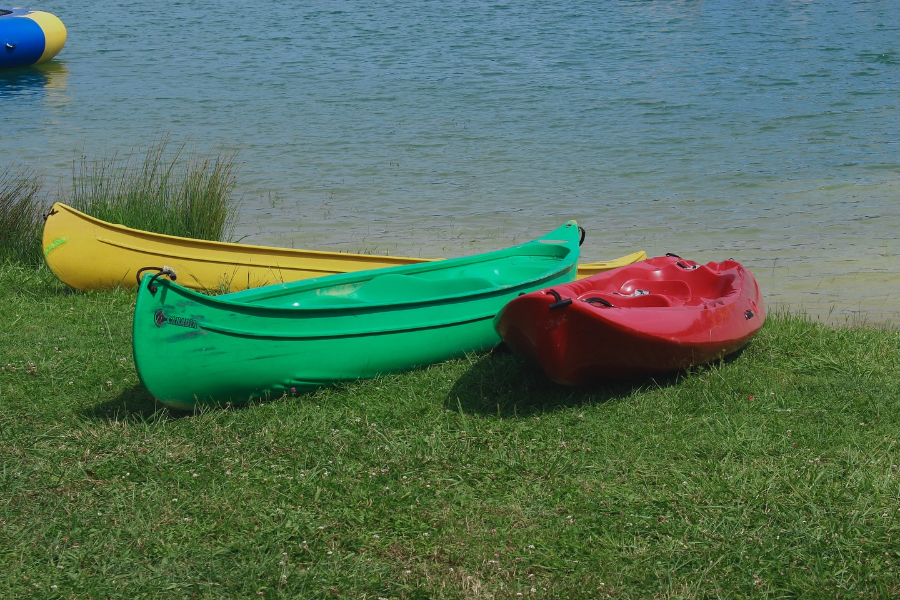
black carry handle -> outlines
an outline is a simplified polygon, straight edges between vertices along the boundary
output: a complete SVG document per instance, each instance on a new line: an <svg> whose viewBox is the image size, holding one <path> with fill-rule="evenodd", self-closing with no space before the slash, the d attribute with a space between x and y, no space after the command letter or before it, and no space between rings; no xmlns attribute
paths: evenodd
<svg viewBox="0 0 900 600"><path fill-rule="evenodd" d="M177 280L177 275L175 271L168 266L158 267L144 267L138 270L136 277L139 286L141 281L141 276L144 271L158 271L158 273L151 278L148 283L148 290L154 295L158 289L154 282L156 279L162 275L166 275L173 281Z"/></svg>
<svg viewBox="0 0 900 600"><path fill-rule="evenodd" d="M676 265L683 269L688 270L694 270L700 267L697 265L688 265L680 260L676 262ZM666 253L665 256L667 257L671 257L679 259L683 259L679 255L672 253Z"/></svg>
<svg viewBox="0 0 900 600"><path fill-rule="evenodd" d="M591 297L584 300L586 302L593 304L600 304L607 307L612 308L616 307L611 302L603 298L597 297Z"/></svg>
<svg viewBox="0 0 900 600"><path fill-rule="evenodd" d="M551 289L544 292L555 297L555 301L549 305L549 309L553 310L559 308L570 305L572 302L572 298L562 299L560 295L557 291Z"/></svg>

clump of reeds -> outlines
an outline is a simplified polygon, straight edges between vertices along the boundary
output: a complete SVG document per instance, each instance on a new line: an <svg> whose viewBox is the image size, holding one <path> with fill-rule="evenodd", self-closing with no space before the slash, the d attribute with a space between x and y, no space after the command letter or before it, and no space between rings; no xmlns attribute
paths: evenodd
<svg viewBox="0 0 900 600"><path fill-rule="evenodd" d="M40 175L32 168L23 168L16 170L10 167L0 170L0 263L12 262L30 266L36 266L42 263L41 248L42 218L42 183Z"/></svg>
<svg viewBox="0 0 900 600"><path fill-rule="evenodd" d="M63 201L75 208L102 220L152 232L215 241L227 241L232 235L239 204L234 197L238 163L236 150L221 154L202 154L183 143L173 151L169 150L170 138L166 136L152 143L145 152L133 151L122 159L117 153L93 159L84 154L79 161L73 161L72 188L59 196Z"/></svg>

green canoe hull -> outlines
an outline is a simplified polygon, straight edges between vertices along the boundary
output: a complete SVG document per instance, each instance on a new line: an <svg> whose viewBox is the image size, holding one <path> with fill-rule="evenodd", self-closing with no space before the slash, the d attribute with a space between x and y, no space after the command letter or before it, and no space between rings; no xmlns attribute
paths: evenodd
<svg viewBox="0 0 900 600"><path fill-rule="evenodd" d="M201 405L236 405L258 398L275 398L343 381L363 379L424 366L493 347L500 341L491 323L495 315L510 300L523 293L574 280L579 252L579 233L576 223L570 222L539 239L512 248L469 257L344 274L263 287L216 297L199 294L161 277L145 275L138 291L133 327L134 360L142 382L155 397L170 407L189 411Z"/></svg>

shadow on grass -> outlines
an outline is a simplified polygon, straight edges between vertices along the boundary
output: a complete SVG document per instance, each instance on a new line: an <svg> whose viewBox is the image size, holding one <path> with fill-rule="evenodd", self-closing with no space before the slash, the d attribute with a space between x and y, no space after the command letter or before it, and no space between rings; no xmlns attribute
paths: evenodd
<svg viewBox="0 0 900 600"><path fill-rule="evenodd" d="M81 414L84 418L97 421L120 420L130 420L145 421L161 419L166 420L175 420L192 416L193 413L174 410L170 409L155 399L143 386L136 385L124 390L115 398L84 409Z"/></svg>
<svg viewBox="0 0 900 600"><path fill-rule="evenodd" d="M101 421L131 419L139 421L145 421L161 419L171 421L196 416L201 413L212 412L248 410L255 406L288 400L286 397L264 398L259 398L235 405L200 405L194 410L181 410L167 406L153 397L143 386L137 385L125 390L115 398L98 404L82 411L82 416L88 419ZM309 391L289 400L297 400L313 393Z"/></svg>
<svg viewBox="0 0 900 600"><path fill-rule="evenodd" d="M644 389L674 385L685 373L677 373L653 377L645 377L628 380L603 382L583 387L570 387L557 384L548 378L539 367L525 362L512 354L505 346L500 345L491 352L477 358L471 367L456 382L445 400L445 408L470 414L491 415L502 417L529 416L559 409L613 401L629 397Z"/></svg>

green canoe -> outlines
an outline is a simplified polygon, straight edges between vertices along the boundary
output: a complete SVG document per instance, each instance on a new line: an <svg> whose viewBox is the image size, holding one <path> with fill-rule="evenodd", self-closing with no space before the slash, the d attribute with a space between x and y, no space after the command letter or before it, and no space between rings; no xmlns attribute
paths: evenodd
<svg viewBox="0 0 900 600"><path fill-rule="evenodd" d="M190 410L200 405L236 405L254 398L276 397L341 381L354 380L427 365L492 347L500 341L492 326L492 319L507 302L520 294L575 279L579 249L579 229L573 220L539 239L509 249L468 257L342 274L267 286L214 297L195 292L154 274L145 273L138 290L133 327L134 360L141 381L156 398L175 409Z"/></svg>

